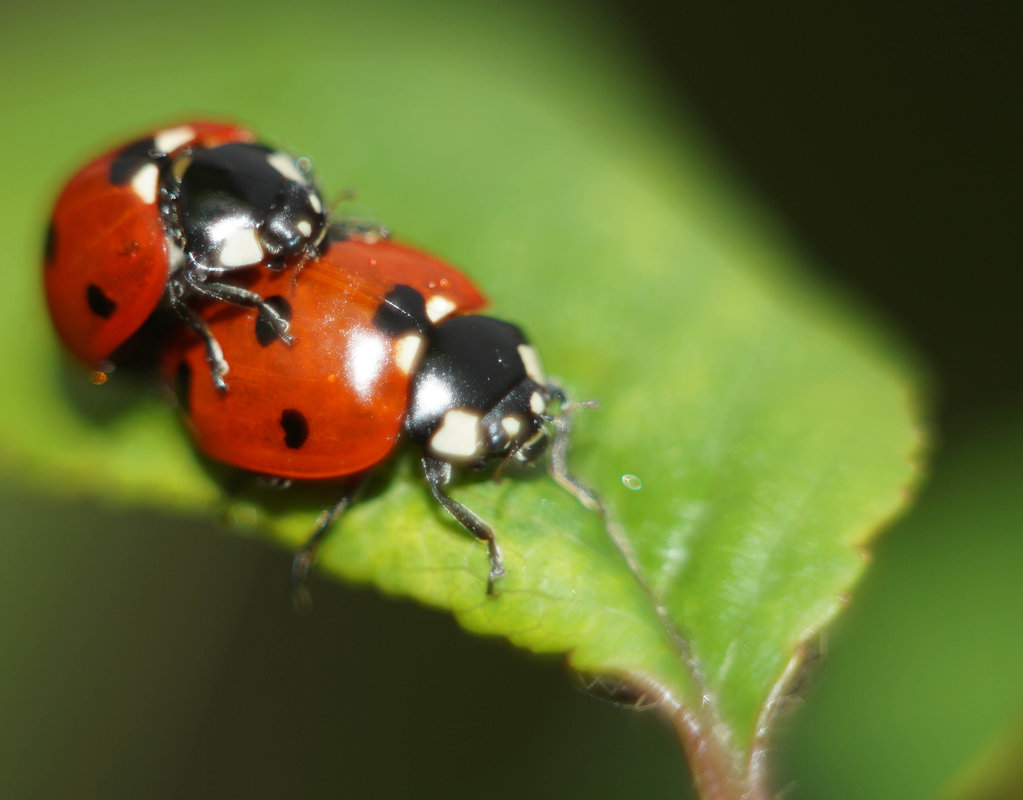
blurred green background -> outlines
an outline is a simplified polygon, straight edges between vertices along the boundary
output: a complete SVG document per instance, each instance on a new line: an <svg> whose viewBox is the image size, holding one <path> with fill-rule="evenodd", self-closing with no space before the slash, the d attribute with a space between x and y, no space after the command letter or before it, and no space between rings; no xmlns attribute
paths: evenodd
<svg viewBox="0 0 1023 800"><path fill-rule="evenodd" d="M383 214L359 149L359 118L347 130L323 129L322 108L336 116L353 81L380 83L379 104L410 103L406 140L415 149L417 130L445 124L429 112L472 114L472 100L440 86L433 106L373 65L413 53L455 67L475 51L506 59L511 80L563 83L563 102L584 112L602 99L567 92L597 53L632 66L617 79L686 139L694 122L733 175L746 182L838 284L865 298L918 348L934 368L938 400L935 474L912 514L886 534L845 618L821 640L824 655L776 737L774 785L791 797L930 797L977 765L1002 736L1015 734L1023 708L1019 570L1023 553L1023 386L1016 235L1020 213L1021 67L1019 18L1009 7L978 12L949 0L928 5L859 4L847 13L801 2L779 7L667 6L642 0L637 4L332 4L141 7L117 2L8 6L0 39L4 207L18 248L38 239L56 183L91 148L152 123L197 110L236 114L314 156L333 146L331 185L347 179ZM688 777L669 729L653 716L624 711L585 694L557 661L531 658L500 642L471 638L440 614L315 580L316 614L297 619L286 601L287 554L201 521L172 519L44 496L7 483L0 494L4 523L0 569L0 797L360 796L687 796ZM366 55L360 75L334 70L333 47ZM62 136L74 141L54 160L45 147ZM221 108L195 107L191 95L222 98ZM387 43L390 28L421 35ZM392 220L396 227L415 230L417 220ZM25 390L8 374L8 392Z"/></svg>

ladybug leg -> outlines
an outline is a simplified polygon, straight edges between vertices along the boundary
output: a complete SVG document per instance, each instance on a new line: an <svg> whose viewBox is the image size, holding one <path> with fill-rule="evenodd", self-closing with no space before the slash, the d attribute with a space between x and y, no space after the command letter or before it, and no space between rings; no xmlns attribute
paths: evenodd
<svg viewBox="0 0 1023 800"><path fill-rule="evenodd" d="M364 483L362 478L349 483L344 494L331 506L320 514L313 532L305 544L294 553L291 570L291 592L293 605L297 611L304 612L311 608L311 597L305 584L310 571L316 560L317 550L340 517L354 501Z"/></svg>
<svg viewBox="0 0 1023 800"><path fill-rule="evenodd" d="M608 515L605 501L597 492L568 471L567 455L571 437L572 417L575 411L584 408L593 408L597 406L596 401L576 402L569 402L563 389L556 383L551 383L546 387L552 398L562 403L560 411L550 419L554 428L554 435L548 451L547 469L552 478L565 490L574 496L584 507L597 512L606 519Z"/></svg>
<svg viewBox="0 0 1023 800"><path fill-rule="evenodd" d="M256 292L218 281L210 282L203 279L202 273L187 268L182 271L182 277L190 288L198 294L217 301L240 306L257 308L261 320L269 325L280 340L289 345L294 342L294 337L289 333L290 323L281 313Z"/></svg>
<svg viewBox="0 0 1023 800"><path fill-rule="evenodd" d="M422 461L425 476L433 497L463 526L477 538L487 543L490 563L487 588L487 594L493 595L496 580L505 574L501 550L498 546L493 529L472 511L446 494L442 488L451 482L452 468L449 463L433 457L425 456Z"/></svg>
<svg viewBox="0 0 1023 800"><path fill-rule="evenodd" d="M558 413L548 418L554 428L554 434L548 452L547 472L563 489L571 494L585 507L596 512L601 516L606 532L636 574L642 574L641 565L620 523L601 495L568 471L567 456L570 440L572 416L578 409L598 407L596 401L573 402L568 400L565 392L559 384L552 381L545 387L553 399L561 401L562 405Z"/></svg>
<svg viewBox="0 0 1023 800"><path fill-rule="evenodd" d="M188 325L204 342L206 353L206 360L209 367L212 380L218 392L225 393L229 388L224 378L229 369L219 342L213 335L205 321L189 306L183 301L184 288L177 281L172 279L169 284L167 293L170 305L180 319Z"/></svg>
<svg viewBox="0 0 1023 800"><path fill-rule="evenodd" d="M332 220L330 226L330 235L335 240L353 240L373 244L391 237L391 230L381 223L355 217Z"/></svg>
<svg viewBox="0 0 1023 800"><path fill-rule="evenodd" d="M346 215L342 213L334 216L338 206L344 203L358 200L358 192L354 189L349 188L332 198L328 206L330 215L329 224L324 230L331 240L356 240L371 244L391 238L391 230L381 223L369 218L358 216L350 212Z"/></svg>
<svg viewBox="0 0 1023 800"><path fill-rule="evenodd" d="M257 484L264 488L273 490L282 491L289 489L293 483L292 479L269 475L257 475L255 479Z"/></svg>

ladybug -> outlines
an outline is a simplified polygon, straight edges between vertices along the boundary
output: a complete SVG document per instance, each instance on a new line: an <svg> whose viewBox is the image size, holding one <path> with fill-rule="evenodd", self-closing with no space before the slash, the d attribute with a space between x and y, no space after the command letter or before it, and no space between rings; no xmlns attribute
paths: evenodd
<svg viewBox="0 0 1023 800"><path fill-rule="evenodd" d="M193 376L204 367L203 342L186 332L171 342L160 364L164 382L173 390L197 449L212 459L280 480L349 479L349 491L323 515L309 543L296 554L293 581L300 590L319 541L353 499L362 478L390 455L403 436L421 446L423 472L433 497L470 532L489 546L488 592L504 571L500 549L491 526L445 492L456 468L478 469L495 459L533 461L547 449L551 426L555 430L548 467L554 478L590 508L604 509L597 495L568 474L565 463L570 405L559 387L545 378L538 355L517 326L476 313L486 302L474 285L454 267L414 249L386 240L371 242L332 239L326 253L297 272L261 272L252 287L291 321L297 341L285 348L256 311L212 305L200 312L232 363L232 389L224 395Z"/></svg>
<svg viewBox="0 0 1023 800"><path fill-rule="evenodd" d="M44 282L49 309L59 336L74 355L93 367L107 372L114 354L164 302L203 338L210 373L217 390L225 391L228 367L218 343L193 307L199 297L257 308L282 341L291 342L288 323L254 291L224 278L230 273L259 266L278 270L316 256L324 245L327 217L318 191L289 154L256 143L252 131L230 124L193 122L164 129L97 158L72 177L59 196L45 237Z"/></svg>

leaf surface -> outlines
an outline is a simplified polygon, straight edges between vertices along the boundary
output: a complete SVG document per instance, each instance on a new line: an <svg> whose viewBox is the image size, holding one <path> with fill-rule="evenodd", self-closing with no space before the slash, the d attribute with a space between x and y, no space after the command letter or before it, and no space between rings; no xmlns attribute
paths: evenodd
<svg viewBox="0 0 1023 800"><path fill-rule="evenodd" d="M66 172L91 153L150 126L205 112L249 121L268 136L311 155L327 194L351 187L397 234L461 265L492 296L495 314L521 323L543 354L548 370L601 409L579 413L571 462L578 475L605 493L621 530L617 543L599 519L543 476L463 483L451 492L497 528L509 571L496 598L485 596L486 551L434 507L407 453L374 494L352 510L323 549L318 569L449 610L471 631L499 635L536 652L564 652L575 669L628 682L672 715L706 797L764 793L763 747L772 714L809 638L834 615L865 564L860 548L903 503L922 435L914 419L912 379L894 345L815 281L801 254L719 167L691 123L647 82L635 56L599 20L580 23L537 7L525 15L455 3L428 11L409 3L346 10L342 26L331 4L252 4L244 18L188 2L175 13L204 19L176 49L172 83L190 88L186 99L153 90L170 79L147 59L149 44L70 26L45 31L51 45L81 67L72 74L45 66L5 92L5 106L26 120L57 113L52 127L6 126L6 151L26 153L10 170L3 211L14 234L8 279L4 361L14 388L0 396L0 435L6 468L55 490L205 514L226 512L236 528L257 530L291 547L302 541L337 490L317 486L281 496L226 497L217 471L196 458L154 385L118 375L104 387L93 387L64 359L49 330L40 295L38 254L48 206ZM44 21L25 19L18 43L0 54L6 74L14 74ZM133 71L89 55L116 46L120 62L146 65ZM162 27L154 11L134 11L141 26ZM253 53L287 53L287 59L255 59Z"/></svg>

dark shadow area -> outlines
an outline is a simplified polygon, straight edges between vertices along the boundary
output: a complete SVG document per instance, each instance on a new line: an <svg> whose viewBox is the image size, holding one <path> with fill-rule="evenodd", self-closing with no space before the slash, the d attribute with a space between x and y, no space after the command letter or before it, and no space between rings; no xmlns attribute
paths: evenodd
<svg viewBox="0 0 1023 800"><path fill-rule="evenodd" d="M111 362L117 366L100 382L93 380L96 373L74 359L61 348L61 357L52 363L57 375L57 384L71 406L91 423L102 426L116 421L132 408L161 394L156 366L161 346L175 327L175 321L168 312L159 311L153 314L140 330L135 334L114 355Z"/></svg>
<svg viewBox="0 0 1023 800"><path fill-rule="evenodd" d="M829 273L882 311L922 352L938 374L941 422L950 423L1023 400L1023 372L1018 367L1023 338L1020 316L1021 271L1018 228L1023 215L1023 157L1023 105L1018 98L1023 79L1023 9L1015 3L976 5L947 0L927 4L872 2L834 6L809 2L724 4L640 1L609 4L626 30L636 36L667 89L690 107L720 151Z"/></svg>

